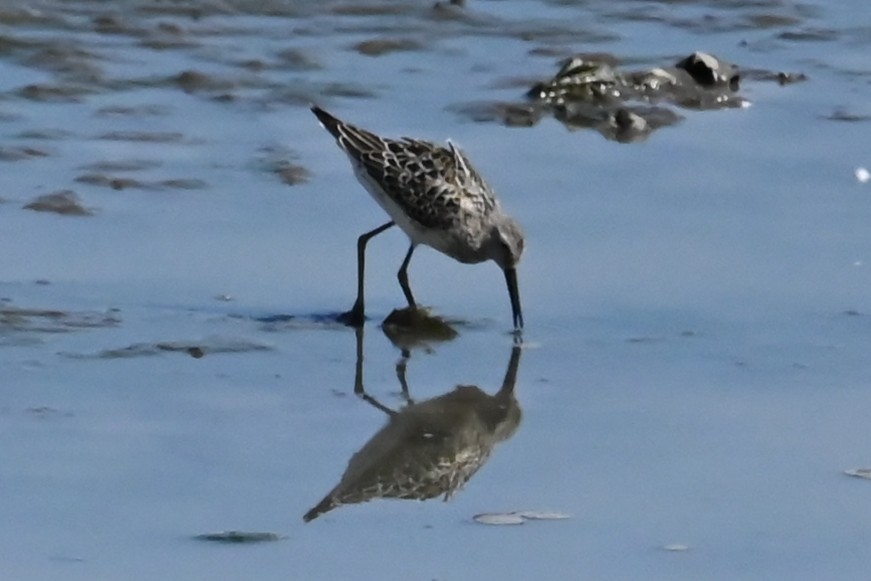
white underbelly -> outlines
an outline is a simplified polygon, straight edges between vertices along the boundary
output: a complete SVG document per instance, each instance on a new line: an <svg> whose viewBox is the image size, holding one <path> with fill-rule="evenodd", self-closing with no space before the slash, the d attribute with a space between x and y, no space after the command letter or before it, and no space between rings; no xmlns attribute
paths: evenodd
<svg viewBox="0 0 871 581"><path fill-rule="evenodd" d="M455 245L452 234L449 230L427 228L410 218L402 207L386 194L369 174L355 162L354 165L355 171L359 180L372 197L390 217L393 221L410 239L413 244L418 245L423 244L436 249L443 253L456 258L452 249Z"/></svg>

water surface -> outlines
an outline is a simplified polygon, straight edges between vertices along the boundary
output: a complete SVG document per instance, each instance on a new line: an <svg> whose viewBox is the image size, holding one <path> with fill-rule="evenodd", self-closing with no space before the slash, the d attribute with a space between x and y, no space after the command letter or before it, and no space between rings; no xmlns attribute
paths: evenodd
<svg viewBox="0 0 871 581"><path fill-rule="evenodd" d="M869 28L862 3L469 1L465 7L399 3L264 3L45 2L0 11L0 125L3 167L0 195L0 402L3 570L9 579L322 579L344 577L389 579L546 578L640 579L862 579L869 567L871 485L842 471L870 465L869 439L871 190L853 177L855 168L868 165ZM384 415L353 394L357 352L353 331L328 320L353 302L356 237L385 219L355 180L345 158L307 110L310 102L386 135L459 142L527 231L527 250L519 277L527 327L515 393L523 421L452 501L379 501L342 507L306 525L301 518L339 479L349 460L385 423ZM634 144L620 144L546 117L529 129L474 122L462 112L473 103L521 102L528 87L555 74L561 59L580 52L610 54L628 68L668 66L696 50L706 50L747 70L740 89L750 107L712 111L671 108L684 119ZM510 311L501 274L493 264L468 267L421 248L409 272L418 299L457 324L458 338L412 351L406 370L409 393L418 402L441 396L463 383L498 392L511 354ZM395 368L401 354L377 325L403 298L394 276L407 247L402 233L391 231L371 242L363 369L366 391L392 408L404 405ZM474 523L475 514L527 510L566 512L573 518L498 527ZM69 189L92 215L61 215L24 209L34 198ZM206 542L195 536L226 531L273 533L278 540L250 544ZM752 71L803 73L809 80L783 86Z"/></svg>

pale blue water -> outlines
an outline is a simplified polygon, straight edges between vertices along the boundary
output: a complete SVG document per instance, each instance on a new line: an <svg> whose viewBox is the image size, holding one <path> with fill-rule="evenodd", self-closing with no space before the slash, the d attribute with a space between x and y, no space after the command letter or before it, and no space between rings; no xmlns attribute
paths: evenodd
<svg viewBox="0 0 871 581"><path fill-rule="evenodd" d="M855 167L871 165L867 123L827 120L837 110L868 116L870 26L863 3L626 3L469 0L472 22L434 19L426 2L385 15L336 14L338 4L272 5L269 15L244 2L225 2L232 10L199 18L142 9L151 3L43 2L22 22L10 8L0 32L10 42L0 61L0 132L5 147L32 146L49 155L2 164L0 199L0 307L43 308L78 313L117 309L117 326L61 332L0 328L0 570L4 579L531 579L865 579L871 560L871 484L841 472L870 465L871 353L871 187L854 179ZM340 508L306 525L301 516L337 483L349 457L382 426L384 415L353 396L354 332L311 318L348 308L353 300L356 237L385 219L355 180L343 155L306 109L311 98L343 118L388 135L454 139L461 144L527 231L527 251L520 273L527 341L516 386L524 422L449 503L384 501ZM505 79L546 79L557 70L558 56L537 56L537 50L614 53L635 67L666 65L695 50L706 50L746 68L807 73L809 81L788 86L745 78L741 92L753 105L743 110L680 112L686 119L636 145L610 143L593 131L569 131L551 117L528 129L471 123L451 106L478 101L522 99L523 86ZM510 310L501 275L493 264L467 267L422 248L409 270L417 297L444 315L469 321L455 341L413 353L407 369L411 393L418 401L439 395L462 382L497 391L510 354ZM376 326L403 299L394 275L407 247L403 235L390 231L369 244L365 379L368 392L398 408L397 351ZM26 84L62 82L63 76L30 60L48 42L87 51L102 83L71 73L74 82L96 90L74 102L37 102L18 95ZM153 182L179 178L204 180L204 189L116 190L74 181L98 161L157 161L155 168L102 173ZM149 31L174 23L188 45L158 50L144 46L141 34L97 34L92 17L108 12ZM96 214L82 219L20 209L39 194L72 188ZM496 528L472 523L474 514L523 509L563 511L573 518ZM175 341L206 345L202 360L175 351L134 358L81 358L136 344ZM313 174L309 182L290 187L264 168L273 155L262 148L281 148ZM287 537L278 542L244 546L195 542L193 535L229 530L274 532ZM230 88L189 94L164 79L191 69L230 81ZM423 49L368 58L350 47L380 37L418 40ZM178 132L182 139L167 143L100 139L112 131ZM276 56L289 47L307 52L322 68L293 69ZM256 317L297 314L299 324L264 326ZM829 40L789 40L779 34L829 30ZM32 130L64 130L66 136L50 140L18 137ZM370 97L331 97L329 87L342 84ZM756 15L777 15L784 23L761 28L751 24ZM208 353L228 341L247 342L240 353ZM106 107L140 107L138 114L115 115ZM239 65L252 58L264 62L262 70ZM679 553L661 549L676 542L690 547Z"/></svg>

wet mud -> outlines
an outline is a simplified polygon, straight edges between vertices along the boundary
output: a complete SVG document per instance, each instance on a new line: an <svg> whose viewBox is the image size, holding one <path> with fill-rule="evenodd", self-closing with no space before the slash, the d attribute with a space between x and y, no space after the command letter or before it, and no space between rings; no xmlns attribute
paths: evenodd
<svg viewBox="0 0 871 581"><path fill-rule="evenodd" d="M115 311L106 312L68 311L49 309L16 307L11 305L0 305L0 333L11 332L60 333L84 329L114 327L123 323L119 312Z"/></svg>
<svg viewBox="0 0 871 581"><path fill-rule="evenodd" d="M91 216L95 214L95 209L84 206L79 196L73 190L64 190L39 196L23 206L24 209L39 212L43 212L54 213L69 216Z"/></svg>

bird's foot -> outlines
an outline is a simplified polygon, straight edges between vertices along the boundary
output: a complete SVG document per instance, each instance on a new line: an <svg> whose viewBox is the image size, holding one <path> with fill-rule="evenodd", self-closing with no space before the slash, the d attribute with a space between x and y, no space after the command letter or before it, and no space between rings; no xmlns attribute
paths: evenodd
<svg viewBox="0 0 871 581"><path fill-rule="evenodd" d="M366 318L363 309L358 307L356 304L351 310L339 314L336 318L337 321L347 326L356 328L363 327Z"/></svg>

